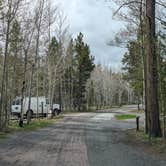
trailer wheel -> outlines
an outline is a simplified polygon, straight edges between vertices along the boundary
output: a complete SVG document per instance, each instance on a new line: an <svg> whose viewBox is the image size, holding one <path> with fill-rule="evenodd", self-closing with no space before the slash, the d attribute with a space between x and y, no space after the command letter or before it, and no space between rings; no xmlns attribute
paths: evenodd
<svg viewBox="0 0 166 166"><path fill-rule="evenodd" d="M33 112L32 110L28 110L26 114L27 119L28 117L28 113L29 115L29 117L32 118Z"/></svg>

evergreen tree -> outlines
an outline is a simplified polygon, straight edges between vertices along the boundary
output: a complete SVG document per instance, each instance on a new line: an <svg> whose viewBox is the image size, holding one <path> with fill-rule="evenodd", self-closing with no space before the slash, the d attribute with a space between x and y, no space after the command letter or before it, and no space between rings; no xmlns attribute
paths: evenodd
<svg viewBox="0 0 166 166"><path fill-rule="evenodd" d="M86 102L85 98L86 86L87 80L89 79L90 75L94 68L95 67L94 62L94 56L93 58L90 54L90 50L88 45L84 43L83 38L83 34L81 33L79 33L75 42L75 59L76 67L75 65L76 73L76 83L74 87L75 96L75 105L79 111L84 108Z"/></svg>
<svg viewBox="0 0 166 166"><path fill-rule="evenodd" d="M93 80L91 80L90 83L89 89L88 102L88 106L93 106L94 104L94 87Z"/></svg>
<svg viewBox="0 0 166 166"><path fill-rule="evenodd" d="M125 54L122 60L123 66L124 64L123 70L127 72L124 74L124 78L129 82L135 91L137 95L138 99L138 103L141 98L142 98L143 86L143 67L141 54L140 45L138 41L133 41L128 44L128 53L125 53Z"/></svg>

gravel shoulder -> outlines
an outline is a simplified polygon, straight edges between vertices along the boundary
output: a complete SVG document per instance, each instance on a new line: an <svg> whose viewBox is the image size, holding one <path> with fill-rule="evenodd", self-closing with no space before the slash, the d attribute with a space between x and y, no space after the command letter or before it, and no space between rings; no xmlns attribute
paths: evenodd
<svg viewBox="0 0 166 166"><path fill-rule="evenodd" d="M101 112L99 113L86 113L66 114L63 119L58 122L50 127L33 132L28 132L16 133L12 135L8 138L4 140L0 140L0 166L68 166L134 166L166 166L166 161L157 159L155 156L147 154L143 152L136 148L124 143L124 130L135 127L135 122L121 122L116 120L111 112Z"/></svg>

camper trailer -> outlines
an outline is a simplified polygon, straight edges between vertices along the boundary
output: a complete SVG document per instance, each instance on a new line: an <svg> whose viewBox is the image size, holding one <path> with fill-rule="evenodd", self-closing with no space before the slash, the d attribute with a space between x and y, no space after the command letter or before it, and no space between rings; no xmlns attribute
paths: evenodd
<svg viewBox="0 0 166 166"><path fill-rule="evenodd" d="M30 111L31 115L40 114L47 115L49 112L50 108L49 99L44 97L31 97L30 104L30 109L29 108L28 110L29 103L29 97L25 97L23 100L23 112L26 116L28 112L28 111L29 109ZM11 113L15 115L19 115L21 111L21 98L17 97L13 102L13 103L11 107ZM60 108L59 104L53 104L53 109L60 109Z"/></svg>

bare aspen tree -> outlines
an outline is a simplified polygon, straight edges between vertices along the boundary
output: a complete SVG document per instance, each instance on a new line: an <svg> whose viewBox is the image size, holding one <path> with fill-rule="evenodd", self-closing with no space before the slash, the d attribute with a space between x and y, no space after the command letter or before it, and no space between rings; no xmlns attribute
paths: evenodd
<svg viewBox="0 0 166 166"><path fill-rule="evenodd" d="M66 63L67 72L69 72L69 78L65 81L67 81L68 92L69 92L67 97L66 95L66 101L68 108L67 106L67 110L72 110L73 108L73 80L72 76L73 64L73 56L74 50L73 45L73 41L74 40L70 39L66 50L65 65Z"/></svg>
<svg viewBox="0 0 166 166"><path fill-rule="evenodd" d="M37 104L37 119L39 115L38 116L39 108L39 98L38 100L39 94L39 69L40 59L39 52L40 36L42 23L43 15L44 5L45 1L44 0L40 0L38 1L37 2L37 6L35 10L35 23L36 33L35 38L36 36L36 41L35 56L36 54L35 61L36 66L37 64L36 79L36 88Z"/></svg>
<svg viewBox="0 0 166 166"><path fill-rule="evenodd" d="M30 57L28 57L30 49L34 35L34 32L35 28L33 22L33 17L30 13L29 16L26 18L24 18L25 21L23 27L23 44L24 60L24 79L26 82L27 78L26 78L27 76L26 75L28 63L28 58Z"/></svg>
<svg viewBox="0 0 166 166"><path fill-rule="evenodd" d="M48 49L47 54L48 54L46 60L46 67L48 74L48 93L50 108L52 108L52 98L51 100L52 96L51 94L52 92L53 80L54 76L53 75L55 64L57 62L52 62L56 59L49 58L51 57L52 48L52 46L50 51L50 47L49 49L51 42L51 36L53 33L53 26L56 20L57 11L57 7L53 6L53 5L50 0L46 3L45 11L46 10L44 14L44 21L46 22L47 32L48 32L47 35L47 39L46 44L48 48L46 49Z"/></svg>
<svg viewBox="0 0 166 166"><path fill-rule="evenodd" d="M91 77L88 82L87 85L87 93L90 86L90 82L93 81L94 95L94 107L95 105L97 109L100 108L105 108L110 107L113 105L120 105L122 104L122 98L125 94L128 98L126 99L128 100L123 101L123 102L128 103L130 99L130 102L133 102L134 100L132 97L132 88L129 86L128 82L124 81L122 77L122 73L115 73L110 71L107 67L103 67L99 65L97 65L91 75ZM128 95L130 95L131 97L128 97ZM88 93L87 95L89 95Z"/></svg>
<svg viewBox="0 0 166 166"><path fill-rule="evenodd" d="M23 100L24 100L24 97L28 94L28 68L30 61L31 57L28 57L31 45L33 39L34 33L35 28L33 22L33 17L31 13L28 13L30 11L27 11L27 13L26 17L23 15L26 13L21 13L22 25L22 47L24 56L24 60L23 75L23 84L22 91L21 96L22 94L21 100ZM23 101L22 101L21 106L21 119L23 119L24 114L28 112L23 112L29 110L24 110L24 108ZM29 4L26 4L23 8L28 7ZM29 85L30 88L32 86L30 85ZM22 121L20 124L23 123ZM30 115L28 114L27 114L28 116Z"/></svg>
<svg viewBox="0 0 166 166"><path fill-rule="evenodd" d="M17 14L19 7L22 1L23 0L15 0L11 1L7 0L9 1L3 1L2 4L2 9L1 14L4 25L5 42L4 55L3 71L2 74L1 92L0 105L0 110L1 114L0 118L0 127L1 129L5 127L6 125L8 111L9 107L8 98L8 54L9 42L11 26L12 23Z"/></svg>
<svg viewBox="0 0 166 166"><path fill-rule="evenodd" d="M56 82L55 81L56 77L58 77L60 81L58 82L59 86L59 95L60 109L62 109L62 99L61 101L62 97L62 77L64 70L64 65L65 67L64 61L65 63L64 59L65 55L65 44L67 36L68 30L67 18L64 14L62 10L61 12L60 9L57 14L56 25L56 29L55 27L56 33L56 34L58 41L59 44L58 51L57 59L59 63L60 64L56 65L55 72L54 72L55 74L53 82L54 82L53 85L53 90L55 90L55 86ZM54 91L51 92L53 92L52 94L52 98L51 98L53 102L53 95Z"/></svg>
<svg viewBox="0 0 166 166"><path fill-rule="evenodd" d="M28 106L27 119L27 123L28 125L31 121L32 112L31 111L31 103L32 89L32 84L33 80L34 68L34 66L36 65L32 64L31 71L30 79L29 92L29 97Z"/></svg>

